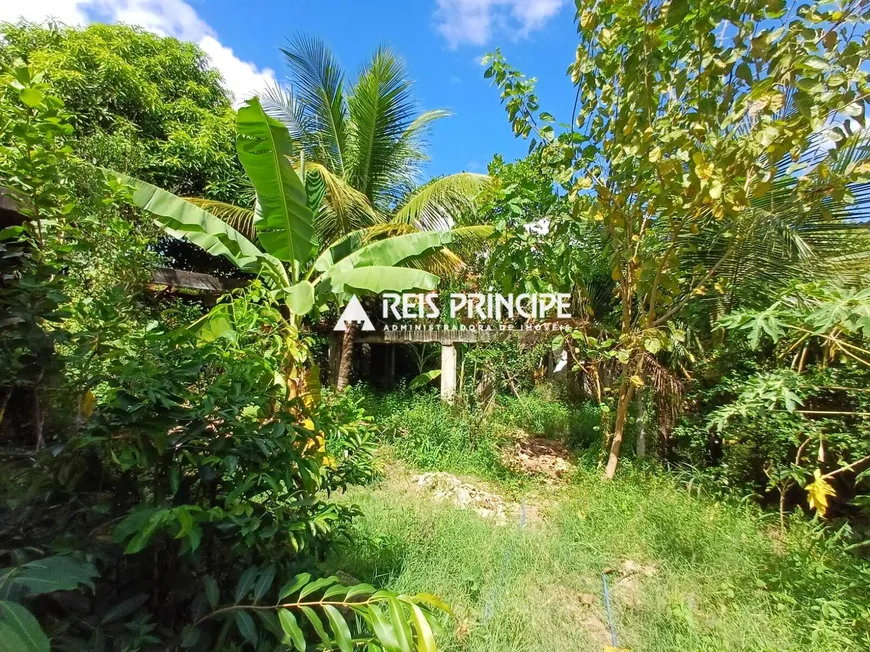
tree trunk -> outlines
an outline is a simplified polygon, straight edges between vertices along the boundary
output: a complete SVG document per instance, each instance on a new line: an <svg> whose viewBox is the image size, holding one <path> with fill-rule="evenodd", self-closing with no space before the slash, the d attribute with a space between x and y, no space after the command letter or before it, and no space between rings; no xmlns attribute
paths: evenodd
<svg viewBox="0 0 870 652"><path fill-rule="evenodd" d="M43 448L45 444L44 439L43 430L45 414L40 395L40 384L35 384L33 388L33 427L34 437L36 441L35 449L38 451Z"/></svg>
<svg viewBox="0 0 870 652"><path fill-rule="evenodd" d="M620 384L615 426L605 473L606 479L612 479L616 471L623 439L628 408L633 395L634 385L630 382L628 374L624 374L623 379Z"/></svg>
<svg viewBox="0 0 870 652"><path fill-rule="evenodd" d="M642 391L638 391L636 396L637 410L637 426L636 453L637 458L641 459L646 457L645 424L645 405L644 396Z"/></svg>
<svg viewBox="0 0 870 652"><path fill-rule="evenodd" d="M341 392L347 387L349 383L353 360L354 346L357 331L359 327L357 323L354 322L347 325L342 341L341 352L336 383L336 391Z"/></svg>

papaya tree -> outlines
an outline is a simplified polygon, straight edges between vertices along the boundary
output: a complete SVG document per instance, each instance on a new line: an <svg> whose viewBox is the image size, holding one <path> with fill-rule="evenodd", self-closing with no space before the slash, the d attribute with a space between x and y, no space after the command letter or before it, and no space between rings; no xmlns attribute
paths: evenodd
<svg viewBox="0 0 870 652"><path fill-rule="evenodd" d="M571 198L575 217L600 225L619 304L606 353L620 370L612 391L615 407L605 476L612 478L617 468L629 407L649 361L675 337L674 320L707 297L729 293L729 285L740 281L740 256L753 246L806 262L822 257L814 244L831 254L840 242L831 236L849 220L848 203L853 200L852 184L866 181L868 166L862 159L841 164L861 140L870 86L863 64L868 57L867 5L854 0L830 4L756 0L736 4L722 0L619 0L607 3L577 0L578 47L569 71L577 95L570 124L557 134L552 114L540 112L533 82L508 65L498 52L489 57L487 73L499 87L516 135L533 138L532 147L542 148L554 176ZM813 243L805 233L826 234Z"/></svg>

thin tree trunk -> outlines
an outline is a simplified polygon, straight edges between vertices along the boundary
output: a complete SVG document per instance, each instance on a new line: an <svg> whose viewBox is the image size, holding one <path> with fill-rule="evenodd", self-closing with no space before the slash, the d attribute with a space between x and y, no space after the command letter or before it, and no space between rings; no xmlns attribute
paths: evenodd
<svg viewBox="0 0 870 652"><path fill-rule="evenodd" d="M36 384L33 388L33 427L34 437L36 441L35 449L38 451L44 447L44 437L43 433L44 417L44 411L40 397L40 385Z"/></svg>
<svg viewBox="0 0 870 652"><path fill-rule="evenodd" d="M637 421L636 458L646 458L645 425L645 403L642 391L638 391L636 396L637 410Z"/></svg>
<svg viewBox="0 0 870 652"><path fill-rule="evenodd" d="M630 402L632 398L634 387L630 381L629 376L625 374L620 384L615 426L610 449L609 457L605 472L605 477L610 480L614 477L617 467L624 434L626 419Z"/></svg>
<svg viewBox="0 0 870 652"><path fill-rule="evenodd" d="M349 384L353 360L354 346L357 331L359 327L357 323L349 323L344 333L342 342L336 389L339 392L343 391Z"/></svg>
<svg viewBox="0 0 870 652"><path fill-rule="evenodd" d="M642 372L644 356L641 354L636 356L636 361L633 366L633 372L630 361L624 364L622 370L622 376L619 387L616 419L609 457L605 473L606 479L612 479L615 475L624 434L625 426L629 408L635 389L635 385L632 381L633 376L639 376Z"/></svg>

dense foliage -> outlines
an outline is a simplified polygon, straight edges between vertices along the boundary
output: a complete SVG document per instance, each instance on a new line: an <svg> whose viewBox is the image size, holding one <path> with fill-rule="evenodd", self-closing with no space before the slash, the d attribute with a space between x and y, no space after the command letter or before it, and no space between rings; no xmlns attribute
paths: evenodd
<svg viewBox="0 0 870 652"><path fill-rule="evenodd" d="M74 28L3 24L0 45L0 303L0 470L8 480L0 491L0 650L321 649L431 652L442 641L463 649L536 649L515 626L529 605L490 624L497 598L480 599L478 581L502 593L514 550L555 588L556 599L629 556L659 559L663 600L637 607L650 625L649 649L745 649L747 617L759 649L861 649L870 631L866 596L870 459L870 233L870 146L865 119L870 91L870 13L860 0L835 4L708 0L576 0L577 45L567 73L576 95L568 125L540 109L533 83L496 52L484 59L516 135L529 140L529 155L511 163L496 155L486 176L463 174L422 182L426 133L445 111L417 111L407 70L396 54L381 47L351 82L323 42L299 36L284 49L291 82L235 109L198 47L121 25ZM459 388L449 405L434 394L434 348L407 345L410 383L384 395L363 387L323 393L316 346L327 311L356 295L437 290L570 293L573 317L561 332L541 331L486 344L457 346ZM363 494L364 514L342 493L378 478L377 447L412 469L477 475L514 493L563 491L544 536L503 535L391 498L413 521L373 516L372 489ZM179 242L200 252L195 266L244 276L245 286L219 297L154 291L151 270L177 257ZM510 457L528 439L561 440L580 462L556 489L515 466ZM489 567L468 570L468 587L399 566L419 552L389 548L412 539L452 575L444 549ZM461 613L458 634L440 633L450 608L428 592L428 582L483 613L464 643L471 616ZM330 377L342 390L349 380L356 328L349 326ZM516 571L517 594L542 602L543 589ZM504 559L468 548L503 539ZM436 529L419 536L411 527L427 519ZM437 539L449 531L464 544ZM556 566L576 575L554 578Z"/></svg>
<svg viewBox="0 0 870 652"><path fill-rule="evenodd" d="M96 24L83 29L24 24L4 24L0 30L4 46L0 47L0 63L9 65L20 59L43 73L54 94L62 100L76 135L76 151L88 161L141 177L183 195L203 195L228 201L247 189L235 154L234 113L218 72L209 66L206 56L196 45L158 36L134 27Z"/></svg>
<svg viewBox="0 0 870 652"><path fill-rule="evenodd" d="M331 492L373 477L372 446L366 421L355 406L323 399L298 323L282 313L281 285L266 288L258 281L220 304L215 314L233 317L219 333L213 316L189 329L199 310L173 299L153 301L139 295L150 258L147 238L134 237L138 220L124 205L136 196L116 175L105 176L75 154L75 133L63 104L43 75L19 60L3 73L3 137L0 164L5 196L15 200L20 221L1 230L5 255L17 265L3 280L4 307L12 309L2 328L3 408L29 398L31 408L3 418L4 438L13 454L4 462L6 507L0 517L6 566L0 575L0 638L9 650L49 650L49 646L109 650L179 647L202 649L264 648L280 643L303 651L312 639L347 652L357 645L435 648L433 611L447 608L433 595L401 595L362 584L344 585L334 576L317 579L317 562L334 539L343 535L353 510L328 501ZM253 152L254 186L262 198L280 193L266 169ZM285 246L274 220L299 223L307 212L303 188L302 216L271 212L269 248ZM87 258L116 239L128 239L96 266ZM276 275L264 281L287 278L278 258L272 258ZM291 191L303 185L286 162ZM65 185L72 177L83 197L72 197ZM231 241L221 230L211 237L215 243ZM299 263L289 271L298 279ZM183 201L160 190L172 202Z"/></svg>

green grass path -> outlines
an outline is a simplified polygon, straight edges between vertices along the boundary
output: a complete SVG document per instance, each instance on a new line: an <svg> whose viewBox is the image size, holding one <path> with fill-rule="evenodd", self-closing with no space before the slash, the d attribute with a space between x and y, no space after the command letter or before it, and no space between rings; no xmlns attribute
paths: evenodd
<svg viewBox="0 0 870 652"><path fill-rule="evenodd" d="M344 497L362 510L354 526L353 543L326 561L328 571L341 570L357 578L400 591L437 593L455 608L456 619L445 623L448 633L441 642L443 649L476 652L602 650L609 643L600 573L608 569L619 645L636 651L827 650L870 650L870 636L846 608L854 594L867 589L838 555L827 551L807 527L798 525L787 535L780 532L772 520L753 509L691 496L665 475L629 473L611 483L602 482L596 472L580 470L565 486L532 489L511 497L530 505L528 523L522 529L515 511L502 526L471 511L438 501L411 485L407 472L393 467L377 485L351 491Z"/></svg>

